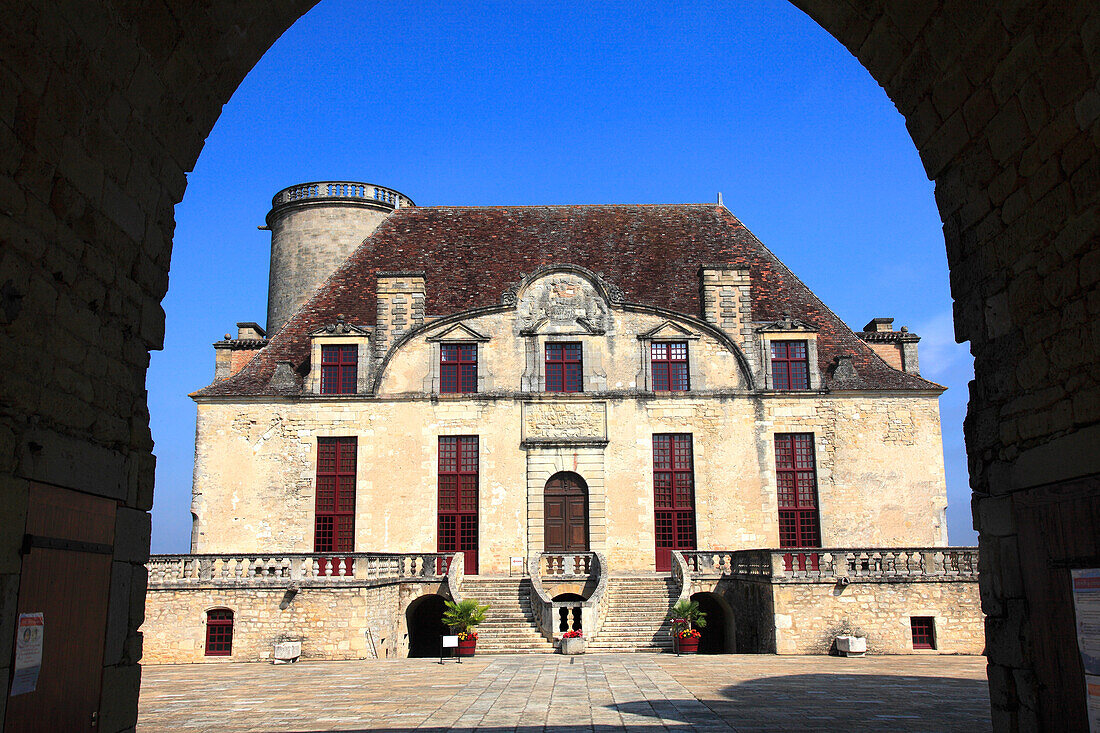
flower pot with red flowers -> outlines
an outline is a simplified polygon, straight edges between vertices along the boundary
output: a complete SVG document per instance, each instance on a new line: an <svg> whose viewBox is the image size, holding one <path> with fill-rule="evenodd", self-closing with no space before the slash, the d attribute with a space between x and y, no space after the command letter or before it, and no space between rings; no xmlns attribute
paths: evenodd
<svg viewBox="0 0 1100 733"><path fill-rule="evenodd" d="M582 631L576 630L564 633L561 638L560 650L563 655L574 655L583 654L585 650L585 642Z"/></svg>
<svg viewBox="0 0 1100 733"><path fill-rule="evenodd" d="M457 655L463 657L470 657L475 655L476 644L478 637L477 631L466 631L458 633L458 648Z"/></svg>
<svg viewBox="0 0 1100 733"><path fill-rule="evenodd" d="M681 654L694 654L698 652L699 641L701 634L698 629L706 626L706 615L700 608L698 602L687 600L681 600L676 603L670 614L670 618L672 625L672 632L676 653Z"/></svg>
<svg viewBox="0 0 1100 733"><path fill-rule="evenodd" d="M445 610L442 617L443 622L453 630L457 632L459 644L457 652L459 656L474 656L478 635L474 628L484 620L488 605L479 605L475 599L465 599L456 603L452 601L445 601Z"/></svg>
<svg viewBox="0 0 1100 733"><path fill-rule="evenodd" d="M701 638L701 633L695 629L690 628L681 630L675 633L678 654L694 654L698 652L699 639Z"/></svg>

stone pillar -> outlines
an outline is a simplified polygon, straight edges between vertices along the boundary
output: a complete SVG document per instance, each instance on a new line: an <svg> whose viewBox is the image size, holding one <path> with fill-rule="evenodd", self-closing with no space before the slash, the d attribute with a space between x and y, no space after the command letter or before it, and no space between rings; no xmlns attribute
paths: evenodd
<svg viewBox="0 0 1100 733"><path fill-rule="evenodd" d="M374 357L376 361L381 361L393 345L411 328L423 323L425 312L426 286L423 272L392 273L377 274L376 297L377 312L374 345Z"/></svg>

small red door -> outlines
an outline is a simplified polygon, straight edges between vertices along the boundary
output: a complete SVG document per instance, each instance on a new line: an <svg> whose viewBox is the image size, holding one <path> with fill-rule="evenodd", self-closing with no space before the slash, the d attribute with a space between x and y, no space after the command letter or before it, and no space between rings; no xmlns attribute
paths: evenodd
<svg viewBox="0 0 1100 733"><path fill-rule="evenodd" d="M653 436L656 571L662 572L671 571L671 554L673 550L695 550L695 517L693 475L692 442L690 434L658 434Z"/></svg>

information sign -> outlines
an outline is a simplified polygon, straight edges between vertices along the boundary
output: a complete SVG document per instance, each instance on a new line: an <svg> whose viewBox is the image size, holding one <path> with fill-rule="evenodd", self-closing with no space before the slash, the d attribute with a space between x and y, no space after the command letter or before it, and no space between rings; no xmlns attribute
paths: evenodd
<svg viewBox="0 0 1100 733"><path fill-rule="evenodd" d="M41 665L44 630L44 613L20 614L18 620L14 671L12 679L11 697L35 691Z"/></svg>
<svg viewBox="0 0 1100 733"><path fill-rule="evenodd" d="M1073 596L1076 619L1077 638L1085 673L1086 697L1090 733L1100 733L1100 569L1072 569Z"/></svg>

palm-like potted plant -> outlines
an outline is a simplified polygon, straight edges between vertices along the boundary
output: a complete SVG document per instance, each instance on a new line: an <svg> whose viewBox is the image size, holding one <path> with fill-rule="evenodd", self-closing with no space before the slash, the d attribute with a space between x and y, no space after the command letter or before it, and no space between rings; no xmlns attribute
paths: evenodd
<svg viewBox="0 0 1100 733"><path fill-rule="evenodd" d="M477 638L476 626L483 622L489 605L479 605L475 599L465 599L458 602L445 601L445 609L442 619L444 623L457 633L459 642L458 651L458 656L473 656L475 653Z"/></svg>
<svg viewBox="0 0 1100 733"><path fill-rule="evenodd" d="M706 624L706 614L700 608L697 601L681 600L676 603L670 614L674 641L678 653L691 654L697 653L699 641L701 635L698 629L704 628Z"/></svg>

